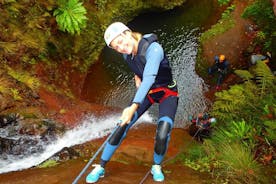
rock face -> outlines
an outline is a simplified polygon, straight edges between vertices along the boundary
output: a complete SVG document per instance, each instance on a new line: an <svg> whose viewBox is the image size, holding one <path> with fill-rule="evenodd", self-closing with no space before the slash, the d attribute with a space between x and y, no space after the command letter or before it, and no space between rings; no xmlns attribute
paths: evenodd
<svg viewBox="0 0 276 184"><path fill-rule="evenodd" d="M10 114L6 115L0 115L0 144L1 142L0 151L0 158L5 159L8 155L19 156L25 156L34 153L38 153L43 151L43 145L49 143L57 137L55 136L62 134L65 130L63 126L52 121L46 120L34 122L31 124L29 124L29 121L25 121L17 114Z"/></svg>

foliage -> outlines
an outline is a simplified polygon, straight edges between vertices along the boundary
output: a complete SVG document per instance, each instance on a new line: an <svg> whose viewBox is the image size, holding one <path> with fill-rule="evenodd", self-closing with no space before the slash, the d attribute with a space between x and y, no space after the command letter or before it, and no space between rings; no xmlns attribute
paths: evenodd
<svg viewBox="0 0 276 184"><path fill-rule="evenodd" d="M62 31L66 31L73 35L73 34L77 33L79 36L81 29L82 29L86 27L86 24L87 18L85 15L87 12L85 8L83 6L81 2L78 2L78 0L70 0L66 2L66 0L59 0L58 2L59 8L54 11L54 16L56 16L56 20L59 26L59 27Z"/></svg>
<svg viewBox="0 0 276 184"><path fill-rule="evenodd" d="M106 4L108 0L96 0L94 1L97 6L97 8L101 11L103 11L105 8Z"/></svg>
<svg viewBox="0 0 276 184"><path fill-rule="evenodd" d="M203 43L205 41L210 39L219 34L221 34L232 28L235 24L234 20L231 16L231 14L235 8L235 5L232 5L228 7L227 8L222 14L222 15L221 19L218 22L217 24L213 25L210 29L203 33L200 37L200 42Z"/></svg>
<svg viewBox="0 0 276 184"><path fill-rule="evenodd" d="M258 91L258 95L261 95L262 98L266 93L268 89L269 90L274 89L270 87L275 84L275 77L268 66L263 62L262 61L258 61L255 67L252 68L251 73L248 71L240 70L236 70L235 73L241 77L246 81L255 81L255 83L257 86L259 90Z"/></svg>
<svg viewBox="0 0 276 184"><path fill-rule="evenodd" d="M220 178L226 178L234 183L250 183L254 181L262 182L266 179L260 172L260 166L255 159L263 163L272 163L275 155L275 121L276 109L275 102L276 96L275 89L275 77L265 63L258 61L256 65L252 66L248 71L242 70L236 70L235 73L243 79L244 83L232 86L227 90L215 94L217 98L211 110L210 114L220 120L215 132L213 132L211 139L204 141L204 146L209 158L214 158L209 164L212 165L212 162L216 161L218 167L213 170L214 174Z"/></svg>
<svg viewBox="0 0 276 184"><path fill-rule="evenodd" d="M273 11L273 7L271 5L271 1L269 0L256 0L253 4L247 7L242 15L245 18L251 18L261 27L269 28L267 27L270 26L274 27L276 26L272 24L275 23L275 16Z"/></svg>
<svg viewBox="0 0 276 184"><path fill-rule="evenodd" d="M22 82L23 83L33 90L37 89L40 85L40 81L35 77L33 77L28 73L30 72L21 72L13 70L12 69L8 67L7 70L8 68L8 74L18 81Z"/></svg>
<svg viewBox="0 0 276 184"><path fill-rule="evenodd" d="M259 63L258 61L255 69L254 67L254 71L257 83L256 81L256 83L259 89L259 94L262 98L266 93L267 95L267 91L271 89L271 87L275 85L275 77L268 66L263 62L259 61Z"/></svg>
<svg viewBox="0 0 276 184"><path fill-rule="evenodd" d="M18 90L14 88L10 88L10 90L13 96L13 99L16 101L20 101L24 99L20 96L20 95Z"/></svg>
<svg viewBox="0 0 276 184"><path fill-rule="evenodd" d="M188 151L188 152L181 155L178 158L183 164L195 170L202 172L210 172L211 170L211 166L210 164L211 160L206 153L206 152L202 146L200 145L193 145Z"/></svg>
<svg viewBox="0 0 276 184"><path fill-rule="evenodd" d="M219 128L216 132L211 139L205 141L203 145L206 151L209 158L209 166L210 164L212 169L211 172L219 178L224 178L224 180L229 180L235 183L250 183L254 181L254 180L259 181L264 179L261 172L261 166L255 160L250 148L244 144L243 140L240 144L240 140L235 137L234 130L229 137L229 135L224 128ZM232 128L228 128L227 132Z"/></svg>
<svg viewBox="0 0 276 184"><path fill-rule="evenodd" d="M222 167L220 167L220 172L225 174L233 183L253 183L257 181L260 181L262 178L261 166L255 161L251 152L251 150L238 143L228 144L229 143L224 143L219 146L220 150L218 154L217 155Z"/></svg>
<svg viewBox="0 0 276 184"><path fill-rule="evenodd" d="M54 160L50 159L46 161L39 165L38 168L46 168L53 167L59 164L58 163L56 160Z"/></svg>
<svg viewBox="0 0 276 184"><path fill-rule="evenodd" d="M216 93L216 101L213 106L211 113L214 117L218 117L225 122L237 121L243 119L247 122L257 123L260 122L260 117L263 111L264 104L262 102L266 99L265 96L271 94L273 99L275 89L275 78L266 64L262 62L257 62L257 65L251 69L250 73L245 71L237 70L234 72L245 80L245 83L243 84L231 86L229 90ZM273 100L271 101L265 101L265 103L273 103Z"/></svg>
<svg viewBox="0 0 276 184"><path fill-rule="evenodd" d="M276 145L276 125L275 121L270 120L269 122L268 120L264 122L266 132L266 136L264 137L268 140L266 141L269 141L269 144L273 144Z"/></svg>
<svg viewBox="0 0 276 184"><path fill-rule="evenodd" d="M242 78L246 81L249 81L254 78L254 75L252 74L247 70L235 70L235 74L236 74Z"/></svg>
<svg viewBox="0 0 276 184"><path fill-rule="evenodd" d="M214 104L211 112L212 116L217 117L223 121L221 122L229 122L237 120L237 121L242 117L247 121L253 120L251 119L256 117L251 115L253 110L254 112L258 110L255 106L258 102L258 95L256 99L256 96L254 92L257 91L257 87L251 83L248 83L244 85L237 85L231 86L229 90L216 93L215 95L217 99ZM236 97L238 96L239 98Z"/></svg>
<svg viewBox="0 0 276 184"><path fill-rule="evenodd" d="M213 142L222 144L224 143L228 143L239 142L245 145L246 147L253 148L255 144L254 136L256 132L252 125L251 124L244 121L236 122L233 121L222 128L217 128L217 130L212 134L214 134L212 138Z"/></svg>
<svg viewBox="0 0 276 184"><path fill-rule="evenodd" d="M9 93L9 89L8 91L10 84L11 86L11 82L8 80L7 79L7 78L2 76L2 72L1 74L0 81L0 93L3 94L8 94Z"/></svg>
<svg viewBox="0 0 276 184"><path fill-rule="evenodd" d="M17 49L17 44L13 42L0 42L0 47L4 52L5 53L12 54L16 53Z"/></svg>
<svg viewBox="0 0 276 184"><path fill-rule="evenodd" d="M276 18L274 14L272 5L270 0L256 0L253 4L247 7L242 15L242 17L247 18L251 18L258 26L262 31L266 39L261 42L260 43L265 45L265 49L267 50L271 50L272 38L273 34L276 34Z"/></svg>
<svg viewBox="0 0 276 184"><path fill-rule="evenodd" d="M229 3L231 1L229 0L218 0L218 3L221 5L225 5Z"/></svg>
<svg viewBox="0 0 276 184"><path fill-rule="evenodd" d="M148 10L163 10L177 6L182 4L186 0L175 0L169 1L165 0L149 1L142 1L136 0L132 1L124 0L120 1L98 0L94 1L61 0L57 1L53 0L46 1L42 0L32 1L24 1L6 0L1 2L0 10L1 14L0 25L1 40L0 45L0 60L6 62L19 64L27 67L42 62L52 67L59 62L70 61L75 69L86 72L92 63L97 60L104 46L103 36L103 32L108 24L116 19L124 22L130 21L134 17L143 11ZM59 27L69 33L68 28L74 34L85 33L74 37L68 34L62 34L57 31L57 23ZM77 22L77 29L75 29L75 18L82 23ZM60 17L61 24L68 27L61 27L58 16ZM63 18L70 19L69 23ZM57 16L53 17L53 12ZM68 6L71 2L72 6Z"/></svg>

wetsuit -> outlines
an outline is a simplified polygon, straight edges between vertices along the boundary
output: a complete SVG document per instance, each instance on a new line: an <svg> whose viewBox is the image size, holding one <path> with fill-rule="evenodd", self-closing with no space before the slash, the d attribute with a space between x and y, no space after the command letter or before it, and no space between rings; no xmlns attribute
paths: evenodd
<svg viewBox="0 0 276 184"><path fill-rule="evenodd" d="M217 86L220 86L221 85L224 78L228 71L227 71L229 67L229 62L226 60L222 61L224 62L219 62L218 58L218 56L216 60L215 58L215 63L212 67L208 68L208 72L210 75L216 72L218 72Z"/></svg>
<svg viewBox="0 0 276 184"><path fill-rule="evenodd" d="M154 153L154 164L161 164L162 161L167 150L168 143L170 139L170 135L174 124L174 120L178 103L178 96L173 94L178 92L176 84L173 84L171 69L167 58L164 53L163 49L159 43L157 43L157 37L152 34L147 34L139 41L137 55L134 56L130 55L123 55L124 58L132 71L141 78L141 83L133 99L132 103L138 103L139 107L130 123L118 128L105 146L101 159L101 164L103 168L107 161L109 161L115 151L125 137L129 129L146 110L151 106L153 102L159 103L159 118L157 124ZM155 92L156 89L164 89L169 90L169 93L162 91L162 90ZM149 94L150 91L154 91L153 93Z"/></svg>

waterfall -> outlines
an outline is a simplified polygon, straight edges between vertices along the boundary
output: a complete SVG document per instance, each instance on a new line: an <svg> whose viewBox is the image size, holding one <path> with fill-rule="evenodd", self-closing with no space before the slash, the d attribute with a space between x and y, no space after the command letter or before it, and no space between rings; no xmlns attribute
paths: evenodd
<svg viewBox="0 0 276 184"><path fill-rule="evenodd" d="M71 147L75 145L81 144L91 140L103 137L109 134L116 126L116 122L119 118L120 114L113 114L105 117L98 118L92 115L83 119L79 125L67 131L61 136L56 139L50 143L46 143L39 139L38 140L37 146L42 146L41 152L30 153L26 155L8 155L4 158L0 158L0 174L12 171L16 171L33 167L38 165L48 159L55 154L61 150L66 147ZM136 125L142 122L149 122L153 119L146 113L137 121ZM30 139L34 139L31 136Z"/></svg>

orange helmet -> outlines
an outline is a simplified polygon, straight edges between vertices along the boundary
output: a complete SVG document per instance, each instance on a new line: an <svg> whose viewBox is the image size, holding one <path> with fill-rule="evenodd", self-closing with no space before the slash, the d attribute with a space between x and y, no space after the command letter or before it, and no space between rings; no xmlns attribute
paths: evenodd
<svg viewBox="0 0 276 184"><path fill-rule="evenodd" d="M220 61L224 61L225 59L225 55L220 55L219 58Z"/></svg>

